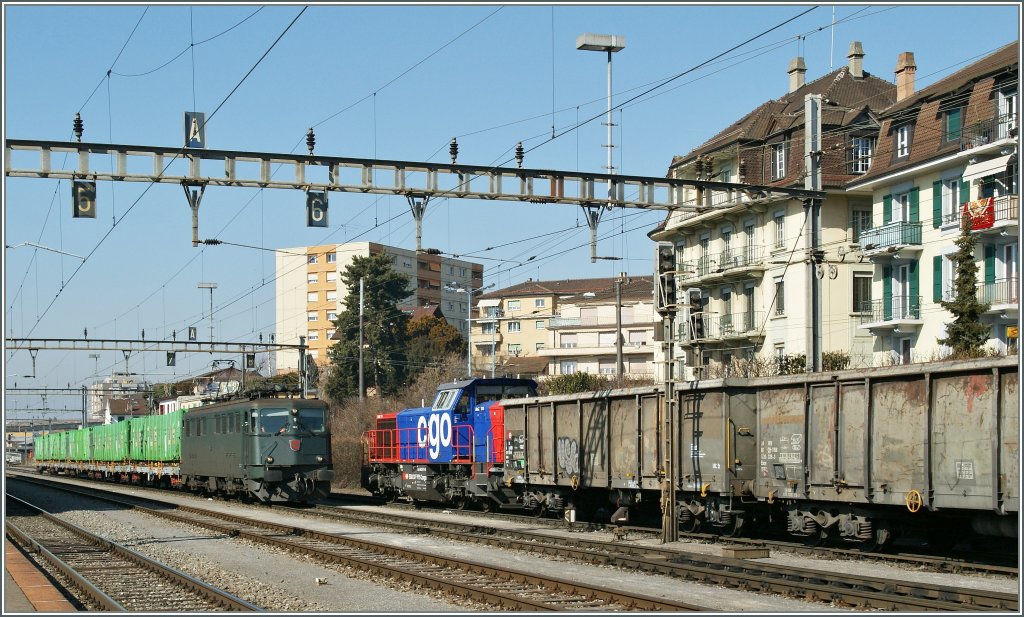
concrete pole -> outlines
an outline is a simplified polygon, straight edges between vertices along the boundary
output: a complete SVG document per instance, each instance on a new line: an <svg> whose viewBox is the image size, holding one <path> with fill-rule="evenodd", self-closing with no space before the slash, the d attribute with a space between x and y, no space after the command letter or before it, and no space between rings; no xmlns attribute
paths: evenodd
<svg viewBox="0 0 1024 617"><path fill-rule="evenodd" d="M821 370L821 338L821 283L817 271L821 263L820 254L821 223L820 218L821 200L812 199L805 202L810 227L807 242L807 263L808 275L806 366L807 372L816 372ZM821 190L821 95L806 95L805 100L805 164L807 172L805 176L805 188L811 190Z"/></svg>
<svg viewBox="0 0 1024 617"><path fill-rule="evenodd" d="M621 286L622 282L621 278L615 281L616 303L616 369L618 378L621 380L624 376L623 353L622 322L621 309L622 309Z"/></svg>
<svg viewBox="0 0 1024 617"><path fill-rule="evenodd" d="M358 374L358 390L359 388L358 400L363 401L365 396L364 377L364 278L361 277L359 283L359 348Z"/></svg>
<svg viewBox="0 0 1024 617"><path fill-rule="evenodd" d="M472 291L467 287L466 291L467 295L467 378L472 377L471 354L472 356L472 344L471 340L472 334Z"/></svg>

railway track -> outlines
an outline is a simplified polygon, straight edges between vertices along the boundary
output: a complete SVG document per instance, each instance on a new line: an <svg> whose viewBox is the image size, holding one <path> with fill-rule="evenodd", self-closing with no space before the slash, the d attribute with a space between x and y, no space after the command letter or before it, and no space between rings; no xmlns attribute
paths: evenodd
<svg viewBox="0 0 1024 617"><path fill-rule="evenodd" d="M18 498L7 494L5 532L27 550L38 555L64 576L80 593L84 603L93 610L169 613L174 612L235 611L258 612L262 609L125 547L66 522Z"/></svg>
<svg viewBox="0 0 1024 617"><path fill-rule="evenodd" d="M786 595L790 597L830 602L867 609L917 611L982 610L1017 611L1018 597L1013 594L858 576L852 576L760 562L686 553L673 550L586 539L565 538L537 532L500 529L483 525L434 520L397 514L393 512L344 509L321 506L309 511L297 510L292 512L384 528L557 556L587 563L609 565L671 576L686 580L751 591ZM307 532L291 527L277 527L264 532L255 521L240 518L237 523L256 527L251 533L270 539L260 540L269 543L285 535L305 536ZM202 512L191 507L179 506L176 513L153 512L158 515L173 516L192 511ZM218 527L214 520L203 525L225 533L233 533L231 527Z"/></svg>
<svg viewBox="0 0 1024 617"><path fill-rule="evenodd" d="M888 579L825 573L815 570L641 546L595 540L566 538L536 532L502 529L480 525L418 518L390 513L347 510L320 506L315 509L317 514L342 520L405 530L411 533L427 533L453 539L566 557L585 562L616 566L672 576L683 579L734 588L844 604L869 609L918 611L925 610L1017 610L1018 598L1012 594L928 584L899 582Z"/></svg>
<svg viewBox="0 0 1024 617"><path fill-rule="evenodd" d="M725 537L714 534L679 532L679 539L715 544L726 542L731 545L778 550L817 557L863 561L867 559L906 566L923 567L939 572L987 574L1005 576L1019 576L1016 556L1001 558L989 556L990 562L973 561L967 557L953 557L907 552L872 552L851 548L824 546L811 546L793 541L762 538ZM542 525L557 529L566 529L566 524L560 520L499 512L464 511L471 516L486 519L519 521L532 525ZM361 499L357 496L335 496L330 500L339 505L355 504L385 506L389 509L407 511L414 509L414 505L400 502L385 504L383 500L375 498ZM636 526L617 527L620 533L653 537L662 535L660 528ZM572 524L572 529L587 530L608 529L605 525L589 522L577 522Z"/></svg>
<svg viewBox="0 0 1024 617"><path fill-rule="evenodd" d="M189 506L166 508L167 504L150 499L103 496L97 492L32 479L33 483L120 505L177 522L201 527L297 554L307 555L321 562L343 564L376 574L455 594L509 610L532 611L622 611L626 610L686 612L711 610L704 606L673 601L628 591L614 590L595 585L467 560L444 557L411 549L246 518ZM142 503L161 506L152 509Z"/></svg>

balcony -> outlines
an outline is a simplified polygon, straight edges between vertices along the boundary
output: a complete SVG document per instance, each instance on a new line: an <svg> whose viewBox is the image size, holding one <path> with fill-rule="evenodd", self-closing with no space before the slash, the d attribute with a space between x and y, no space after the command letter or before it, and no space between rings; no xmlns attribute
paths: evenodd
<svg viewBox="0 0 1024 617"><path fill-rule="evenodd" d="M735 313L722 315L706 312L696 312L691 314L689 322L683 321L679 327L679 341L681 345L686 346L701 344L734 341L744 339L754 339L763 337L762 325L764 321L764 313L759 311L749 311L742 313Z"/></svg>
<svg viewBox="0 0 1024 617"><path fill-rule="evenodd" d="M921 296L896 295L888 299L878 300L863 303L860 328L871 330L891 330L896 333L903 331L919 328L923 323L921 319Z"/></svg>
<svg viewBox="0 0 1024 617"><path fill-rule="evenodd" d="M547 328L553 330L581 328L616 328L616 323L614 318L586 317L553 317L549 319ZM631 316L623 316L621 326L650 325L655 324L653 317Z"/></svg>
<svg viewBox="0 0 1024 617"><path fill-rule="evenodd" d="M1019 200L1018 195L1004 195L1006 196L984 198L962 204L959 213L959 224L962 228L965 218L969 218L971 231L981 236L1000 235L1000 234L1013 235L1018 234Z"/></svg>
<svg viewBox="0 0 1024 617"><path fill-rule="evenodd" d="M860 233L860 243L865 255L871 258L889 258L899 251L917 253L922 250L922 224L918 222L896 221L881 226L864 230Z"/></svg>
<svg viewBox="0 0 1024 617"><path fill-rule="evenodd" d="M980 283L977 287L977 301L990 305L985 314L995 314L1010 313L1015 315L1019 308L1019 278L1007 278L1005 279L998 279L991 283Z"/></svg>
<svg viewBox="0 0 1024 617"><path fill-rule="evenodd" d="M961 129L960 146L961 151L979 147L1005 139L1017 137L1018 132L1015 112L975 123Z"/></svg>
<svg viewBox="0 0 1024 617"><path fill-rule="evenodd" d="M744 246L727 250L717 254L701 257L696 261L679 264L682 271L679 282L710 282L718 280L735 280L747 278L753 278L761 274L766 268L767 261L765 247L761 246Z"/></svg>

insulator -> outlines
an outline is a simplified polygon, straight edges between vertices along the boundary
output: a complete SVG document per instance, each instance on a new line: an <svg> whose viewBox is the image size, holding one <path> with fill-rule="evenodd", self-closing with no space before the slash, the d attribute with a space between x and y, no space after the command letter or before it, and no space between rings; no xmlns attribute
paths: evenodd
<svg viewBox="0 0 1024 617"><path fill-rule="evenodd" d="M309 128L306 137L306 142L309 153L311 155L313 154L315 143L315 136L313 130L313 128Z"/></svg>
<svg viewBox="0 0 1024 617"><path fill-rule="evenodd" d="M450 155L452 163L455 164L457 159L458 153L458 146L457 141L455 137L453 137L450 143Z"/></svg>
<svg viewBox="0 0 1024 617"><path fill-rule="evenodd" d="M522 168L523 164L524 154L524 150L522 144L522 142L518 142L515 151L515 157L518 167Z"/></svg>
<svg viewBox="0 0 1024 617"><path fill-rule="evenodd" d="M709 178L713 176L713 160L708 156L705 160L705 173Z"/></svg>
<svg viewBox="0 0 1024 617"><path fill-rule="evenodd" d="M695 165L695 172L697 176L703 175L703 161L701 158L697 158Z"/></svg>
<svg viewBox="0 0 1024 617"><path fill-rule="evenodd" d="M84 128L84 124L80 116L80 113L76 112L73 124L73 131L77 141L81 143L81 139L83 132Z"/></svg>
<svg viewBox="0 0 1024 617"><path fill-rule="evenodd" d="M745 181L746 175L746 161L741 158L739 166L739 173L741 182Z"/></svg>

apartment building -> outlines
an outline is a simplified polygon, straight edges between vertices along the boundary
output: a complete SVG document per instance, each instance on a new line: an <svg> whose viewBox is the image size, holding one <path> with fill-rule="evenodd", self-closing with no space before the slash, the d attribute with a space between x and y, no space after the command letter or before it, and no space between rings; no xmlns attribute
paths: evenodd
<svg viewBox="0 0 1024 617"><path fill-rule="evenodd" d="M953 318L939 303L953 297L954 263L950 260L965 217L975 238L978 273L977 299L990 305L982 320L992 328L988 346L1000 352L1015 349L1019 310L1018 100L1019 78L1019 42L1015 42L920 91L915 91L915 57L909 52L900 55L896 69L897 102L879 115L881 125L871 170L849 184L848 193L869 200L872 226L860 234L858 249L872 267L870 285L866 277L860 299L861 330L871 335L875 364L906 363L940 358L947 350L937 342L946 336L946 324Z"/></svg>
<svg viewBox="0 0 1024 617"><path fill-rule="evenodd" d="M411 295L399 304L399 308L414 308L429 305L437 305L446 319L465 336L470 308L465 290L480 288L483 278L483 266L477 263L369 242L359 242L283 249L277 252L275 260L276 281L275 300L276 318L275 339L277 343L298 344L300 336L305 336L310 354L319 364L327 361L327 350L333 345L334 321L345 306L347 291L341 283L341 274L354 259L384 253L390 257L393 270L408 276ZM275 352L275 367L278 374L297 370L298 356L293 351Z"/></svg>
<svg viewBox="0 0 1024 617"><path fill-rule="evenodd" d="M846 192L846 184L871 168L880 126L877 115L896 101L896 85L864 70L865 53L859 41L849 44L847 65L807 83L804 58L793 58L788 67L789 89L781 98L765 102L688 154L674 158L669 169L669 177L791 188L805 187L805 102L807 95L821 95L822 189L827 193L820 210L822 261L813 271L807 264L812 237L805 225L806 207L802 201L784 197L755 200L747 191L687 188L682 202L696 207L671 213L649 236L654 240L674 244L680 294L689 289L700 289L700 306L693 307L690 319L678 319L674 356L681 359L682 378L724 376L739 360L807 355L810 318L806 291L812 274L821 281L821 350L850 353L854 365L871 365L872 337L860 327L858 294L873 266L852 256L862 230L870 226L870 198Z"/></svg>
<svg viewBox="0 0 1024 617"><path fill-rule="evenodd" d="M547 362L547 375L577 372L614 372L616 354L614 339L616 278L598 278L546 281L528 281L479 296L473 328L472 341L474 374L488 373L492 367L526 365L513 359L542 358ZM633 277L621 284L623 318L624 356L631 359L625 369L649 374L653 355L653 324L653 285L651 277ZM536 365L540 362L530 362L530 373L545 374Z"/></svg>

